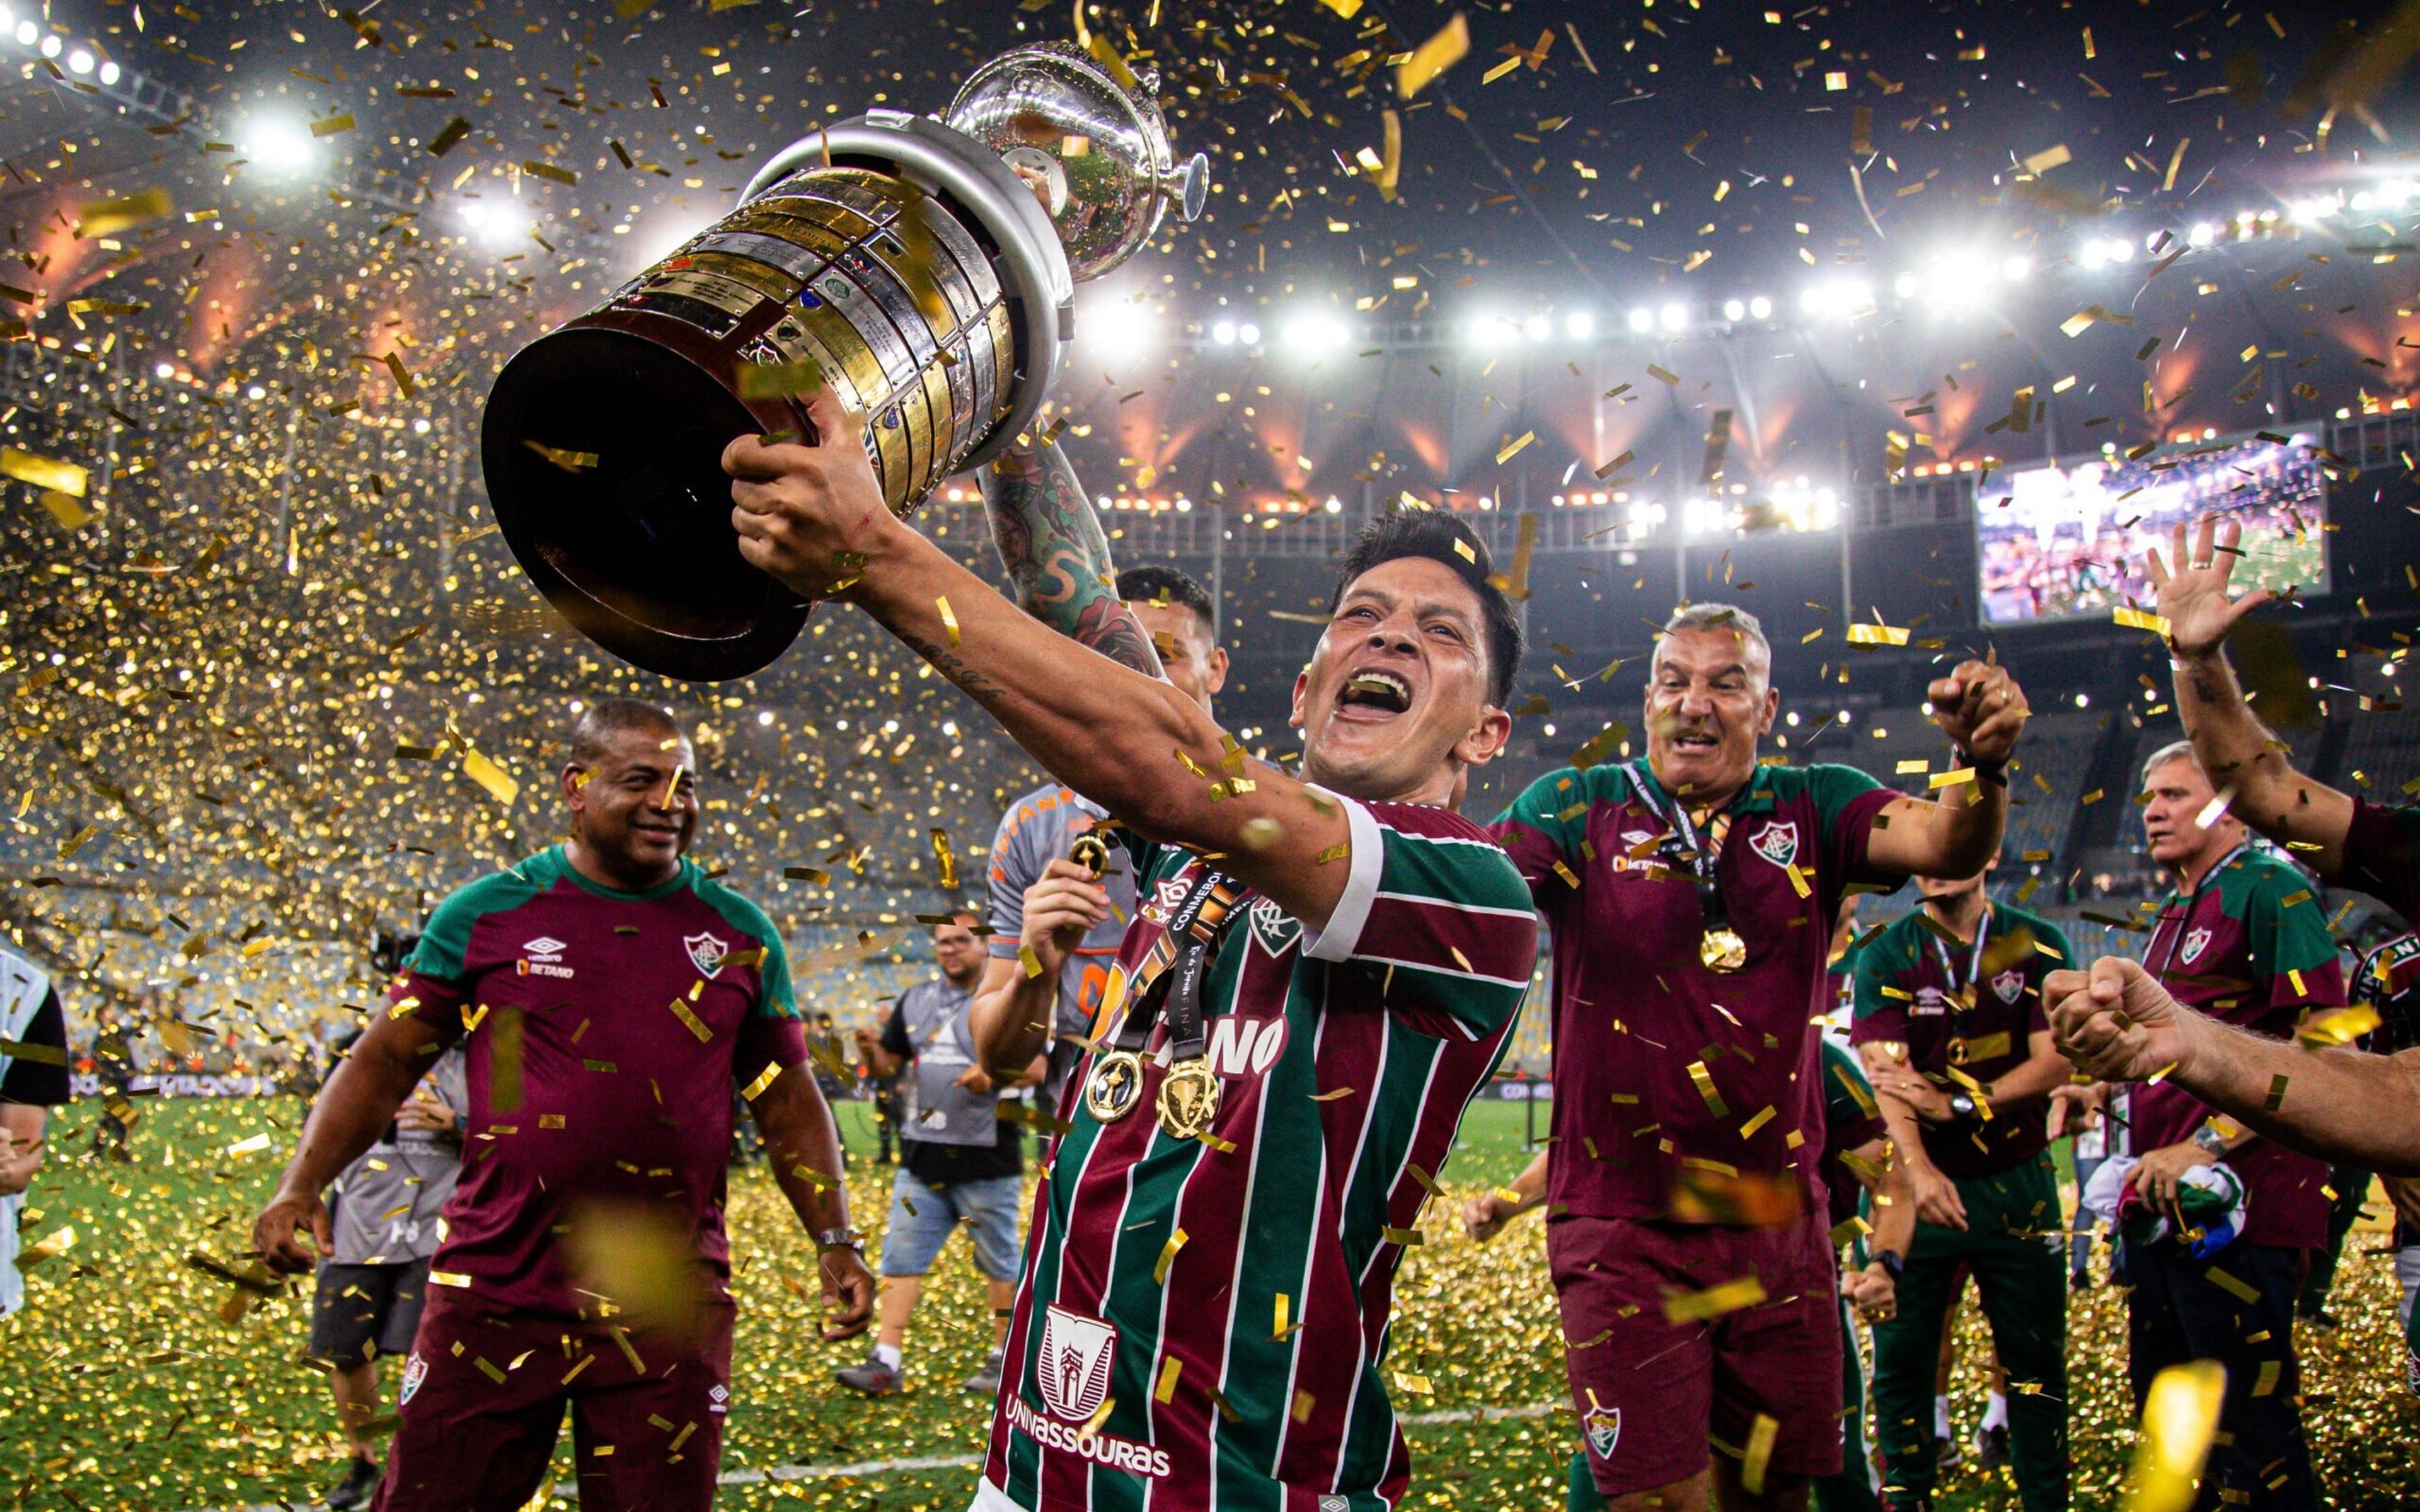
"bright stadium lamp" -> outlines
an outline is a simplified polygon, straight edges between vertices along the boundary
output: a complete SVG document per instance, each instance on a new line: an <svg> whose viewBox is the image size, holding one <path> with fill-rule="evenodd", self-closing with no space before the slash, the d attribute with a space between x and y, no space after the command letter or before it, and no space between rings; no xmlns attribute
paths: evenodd
<svg viewBox="0 0 2420 1512"><path fill-rule="evenodd" d="M1238 326L1236 333L1239 341L1246 346L1256 346L1261 342L1262 334L1261 329L1257 324L1248 321Z"/></svg>
<svg viewBox="0 0 2420 1512"><path fill-rule="evenodd" d="M1350 340L1350 331L1340 317L1325 312L1311 311L1296 315L1287 320L1280 332L1280 338L1286 347L1301 356L1318 357L1342 347Z"/></svg>
<svg viewBox="0 0 2420 1512"><path fill-rule="evenodd" d="M1767 296L1759 295L1751 298L1748 301L1748 311L1751 317L1758 320L1763 320L1769 318L1773 312L1773 302Z"/></svg>
<svg viewBox="0 0 2420 1512"><path fill-rule="evenodd" d="M2135 250L2133 241L2130 238L2118 237L2110 239L2106 247L2106 255L2112 261L2122 263L2132 262Z"/></svg>
<svg viewBox="0 0 2420 1512"><path fill-rule="evenodd" d="M2004 281L2010 283L2022 282L2029 276L2031 271L2031 259L2021 253L2005 256L2001 265L2001 275Z"/></svg>
<svg viewBox="0 0 2420 1512"><path fill-rule="evenodd" d="M1519 330L1509 318L1490 314L1484 314L1471 319L1466 336L1470 345L1481 349L1491 349L1504 346L1517 339Z"/></svg>
<svg viewBox="0 0 2420 1512"><path fill-rule="evenodd" d="M239 141L247 162L271 176L288 176L303 172L313 166L318 156L314 141L304 128L289 117L276 115L265 115L247 118L239 128Z"/></svg>
<svg viewBox="0 0 2420 1512"><path fill-rule="evenodd" d="M1635 332L1643 333L1650 332L1653 328L1654 316L1652 311L1643 306L1634 308L1628 313L1627 321L1630 330Z"/></svg>
<svg viewBox="0 0 2420 1512"><path fill-rule="evenodd" d="M1533 343L1546 341L1552 333L1552 324L1548 317L1543 315L1536 315L1528 317L1523 322L1522 330L1525 336Z"/></svg>
<svg viewBox="0 0 2420 1512"><path fill-rule="evenodd" d="M1745 302L1735 297L1726 301L1722 308L1724 318L1728 321L1735 323L1743 319L1747 312Z"/></svg>
<svg viewBox="0 0 2420 1512"><path fill-rule="evenodd" d="M1688 312L1683 305L1677 303L1668 303L1658 312L1658 324L1663 331L1668 333L1677 333L1684 330L1688 322Z"/></svg>
<svg viewBox="0 0 2420 1512"><path fill-rule="evenodd" d="M1576 342L1585 342L1592 339L1595 332L1593 315L1585 311L1575 311L1566 315L1564 321L1564 332L1567 339Z"/></svg>
<svg viewBox="0 0 2420 1512"><path fill-rule="evenodd" d="M1210 333L1213 341L1218 346L1230 346L1234 344L1237 336L1237 327L1233 321L1221 319L1213 324Z"/></svg>
<svg viewBox="0 0 2420 1512"><path fill-rule="evenodd" d="M464 202L457 216L468 235L483 246L494 250L511 244L528 232L534 222L520 206L508 200L494 202L476 200Z"/></svg>

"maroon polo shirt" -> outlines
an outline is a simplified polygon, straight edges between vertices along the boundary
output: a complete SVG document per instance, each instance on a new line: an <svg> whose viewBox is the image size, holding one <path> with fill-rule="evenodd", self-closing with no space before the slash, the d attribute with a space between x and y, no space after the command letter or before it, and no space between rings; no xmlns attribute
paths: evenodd
<svg viewBox="0 0 2420 1512"><path fill-rule="evenodd" d="M451 1040L466 1037L470 1114L461 1177L442 1216L443 1237L432 1262L431 1285L457 1286L496 1308L568 1316L595 1310L598 1299L578 1290L558 1244L562 1225L586 1200L634 1205L676 1221L691 1237L707 1293L727 1298L728 1247L722 1217L736 1084L753 1094L768 1068L794 1066L806 1057L780 936L760 910L684 861L675 878L644 893L614 891L580 875L557 846L456 891L438 906L390 1001Z"/></svg>
<svg viewBox="0 0 2420 1512"><path fill-rule="evenodd" d="M1747 946L1745 966L1725 975L1699 961L1703 914L1689 873L1656 854L1673 803L1640 761L1553 772L1530 786L1494 826L1552 928L1555 972L1555 1141L1549 1155L1549 1200L1576 1214L1613 1218L1665 1218L1684 1163L1738 1173L1799 1175L1812 1211L1826 1203L1818 1166L1825 1144L1825 1103L1815 1020L1832 1006L1826 962L1838 903L1852 881L1885 882L1867 866L1867 841L1875 818L1897 793L1845 765L1761 766L1739 799L1717 868L1730 923Z"/></svg>

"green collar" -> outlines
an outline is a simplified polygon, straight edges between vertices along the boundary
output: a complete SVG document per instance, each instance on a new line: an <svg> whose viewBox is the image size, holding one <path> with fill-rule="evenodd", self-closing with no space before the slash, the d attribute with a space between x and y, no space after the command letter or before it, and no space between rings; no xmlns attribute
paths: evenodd
<svg viewBox="0 0 2420 1512"><path fill-rule="evenodd" d="M651 902L689 887L693 884L697 869L694 862L683 856L671 878L649 888L638 890L627 890L611 887L585 875L568 858L566 845L560 843L532 858L544 869L551 870L591 894L618 901Z"/></svg>

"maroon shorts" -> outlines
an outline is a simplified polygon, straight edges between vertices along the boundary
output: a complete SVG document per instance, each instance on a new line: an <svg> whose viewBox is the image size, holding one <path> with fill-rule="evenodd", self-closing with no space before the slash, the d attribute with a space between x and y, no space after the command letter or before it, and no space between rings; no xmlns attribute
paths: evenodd
<svg viewBox="0 0 2420 1512"><path fill-rule="evenodd" d="M1834 1257L1820 1211L1789 1227L1773 1230L1569 1215L1551 1220L1546 1235L1574 1400L1595 1484L1607 1497L1651 1490L1690 1478L1710 1464L1710 1438L1736 1455L1745 1450L1761 1414L1778 1423L1767 1470L1785 1476L1827 1476L1841 1467L1843 1366ZM1748 1275L1757 1277L1768 1300L1704 1321L1670 1322L1665 1302Z"/></svg>
<svg viewBox="0 0 2420 1512"><path fill-rule="evenodd" d="M432 1285L400 1385L398 1423L375 1512L516 1512L537 1492L549 1471L566 1403L573 1419L578 1497L584 1512L706 1512L713 1504L729 1388L734 1310L728 1303L706 1307L694 1339L612 1325L498 1311Z"/></svg>

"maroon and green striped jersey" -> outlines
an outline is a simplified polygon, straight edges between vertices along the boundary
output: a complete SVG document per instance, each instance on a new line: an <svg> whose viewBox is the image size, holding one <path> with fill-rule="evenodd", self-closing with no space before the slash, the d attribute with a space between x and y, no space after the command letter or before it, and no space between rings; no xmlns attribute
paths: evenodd
<svg viewBox="0 0 2420 1512"><path fill-rule="evenodd" d="M2246 844L2214 868L2191 893L2172 891L2160 911L2144 955L2144 967L2181 1002L2246 1030L2277 1039L2290 1039L2306 1010L2344 1005L2348 991L2325 909L2306 878L2288 863ZM2247 1186L2244 1242L2292 1248L2314 1248L2327 1243L2327 1166L2323 1162L2259 1138L2225 1157ZM2135 1086L2131 1097L2131 1149L2135 1155L2184 1142L2213 1116L2213 1109L2170 1081Z"/></svg>
<svg viewBox="0 0 2420 1512"><path fill-rule="evenodd" d="M1832 1008L1833 987L1826 967L1837 908L1851 882L1898 883L1869 870L1866 844L1875 818L1898 794L1845 765L1761 766L1735 803L1716 871L1730 921L1746 944L1746 964L1732 973L1714 973L1699 958L1704 915L1688 870L1665 856L1672 801L1641 761L1550 773L1528 788L1495 826L1551 927L1554 964L1556 1093L1547 1198L1570 1211L1596 1217L1665 1219L1684 1167L1801 1177L1810 1211L1825 1207L1818 1162L1824 1146L1824 1097L1815 1021Z"/></svg>
<svg viewBox="0 0 2420 1512"><path fill-rule="evenodd" d="M444 1235L432 1261L431 1285L458 1286L492 1306L568 1317L596 1310L596 1296L578 1290L558 1245L562 1227L585 1201L634 1205L682 1223L695 1241L703 1284L716 1296L727 1295L728 1244L721 1218L733 1126L732 1088L805 1058L781 937L759 909L684 861L675 878L641 893L613 890L579 873L557 845L458 890L439 904L391 997L392 1011L411 1014L466 1049L469 1119L458 1182L441 1217Z"/></svg>
<svg viewBox="0 0 2420 1512"><path fill-rule="evenodd" d="M1104 1125L1072 1091L1070 1130L1059 1139L1037 1193L979 1504L1040 1512L1382 1510L1403 1498L1409 1458L1380 1365L1386 1356L1394 1271L1466 1109L1497 1061L1535 966L1537 922L1519 875L1484 830L1443 808L1342 800L1350 827L1347 885L1325 928L1314 933L1266 899L1246 897L1220 936L1203 987L1208 1068L1221 1079L1221 1104L1205 1137L1177 1140L1157 1127L1154 1101L1165 1074L1165 1026L1153 1029L1141 1095L1130 1116ZM1186 851L1135 842L1140 907L1123 942L1108 996L1112 1026L1132 973L1149 955L1203 864Z"/></svg>
<svg viewBox="0 0 2420 1512"><path fill-rule="evenodd" d="M2331 884L2367 892L2399 915L2407 924L2420 928L2420 805L2380 806L2357 797L2346 841L2344 861L2337 874L2325 879Z"/></svg>
<svg viewBox="0 0 2420 1512"><path fill-rule="evenodd" d="M2050 921L2003 903L1989 906L1977 938L1958 944L1934 929L1921 908L1894 921L1859 945L1856 952L1852 1044L1896 1043L1905 1047L1907 1063L1949 1093L1966 1089L1952 1072L1987 1086L2030 1059L2030 1036L2049 1030L2040 985L2050 971L2068 968L2074 957L2065 936ZM2028 1161L2048 1146L2046 1095L1989 1105L1990 1119L1920 1125L1926 1156L1946 1175L1960 1180L1999 1173Z"/></svg>

